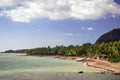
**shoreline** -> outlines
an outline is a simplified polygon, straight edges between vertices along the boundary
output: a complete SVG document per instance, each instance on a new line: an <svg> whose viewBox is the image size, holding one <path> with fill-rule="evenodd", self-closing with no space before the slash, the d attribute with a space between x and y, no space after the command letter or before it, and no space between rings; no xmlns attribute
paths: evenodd
<svg viewBox="0 0 120 80"><path fill-rule="evenodd" d="M86 57L82 58L80 57L66 56L41 56L44 57L48 57L57 59L68 60L73 60L77 62L83 62L84 67L85 66L88 66L96 68L103 69L103 72L100 73L110 72L114 74L120 74L120 66L119 68L120 64L120 63L110 63L110 62L105 60L101 60L89 58L84 58Z"/></svg>
<svg viewBox="0 0 120 80"><path fill-rule="evenodd" d="M52 56L47 56L43 55L39 57L46 57L58 59L67 60L73 60L77 62L83 62L83 65L92 67L96 68L103 69L104 72L102 72L100 73L110 72L114 74L120 74L120 63L112 63L106 60L101 60L90 58L83 57L82 59L82 57L70 56L62 56L58 55ZM18 56L32 56L30 55L22 54L18 54Z"/></svg>
<svg viewBox="0 0 120 80"><path fill-rule="evenodd" d="M87 65L93 67L103 69L109 71L107 72L112 72L114 74L120 74L120 63L112 63L106 60L99 60L95 59L91 59L87 61Z"/></svg>
<svg viewBox="0 0 120 80"><path fill-rule="evenodd" d="M106 72L112 72L114 74L120 74L120 63L112 63L106 60L101 60L89 58L85 58L84 56L84 58L78 57L64 56L59 56L61 57L52 57L55 58L66 60L66 59L69 60L73 60L79 62L84 62L84 64L83 65L92 67L97 68L103 69L105 73Z"/></svg>

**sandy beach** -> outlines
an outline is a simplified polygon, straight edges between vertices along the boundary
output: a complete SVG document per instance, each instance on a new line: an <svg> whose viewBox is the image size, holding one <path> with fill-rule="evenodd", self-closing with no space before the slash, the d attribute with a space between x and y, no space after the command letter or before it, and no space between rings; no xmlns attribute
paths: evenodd
<svg viewBox="0 0 120 80"><path fill-rule="evenodd" d="M100 60L91 58L87 58L83 57L84 58L78 57L74 56L76 57L72 56L62 56L56 55L58 56L39 56L42 57L46 57L58 59L67 60L73 60L79 62L84 62L85 67L86 66L89 66L102 69L107 70L109 72L116 73L120 74L120 63L112 63L106 60ZM20 56L28 56L25 54L17 54Z"/></svg>
<svg viewBox="0 0 120 80"><path fill-rule="evenodd" d="M70 57L62 56L31 56L11 54L7 55L7 54L2 55L1 53L0 64L1 62L0 69L0 80L118 80L120 79L120 75L117 75L109 73L110 72L101 73L102 71L106 71L101 69L95 68L94 68L96 64L91 65L87 66L91 62L98 62L95 60L96 61L91 61L93 60L86 58L74 57L68 56ZM105 62L104 66L106 64ZM119 65L119 64L117 65L118 67ZM88 67L91 66L93 67ZM114 64L116 65L116 63ZM101 68L100 66L99 68Z"/></svg>
<svg viewBox="0 0 120 80"><path fill-rule="evenodd" d="M82 62L80 61L84 62L85 67L86 66L89 66L97 68L103 69L108 72L111 72L117 74L115 73L120 74L120 63L112 63L106 60L101 60L90 58L83 58L79 57L65 56L46 56L49 57L56 58L66 60L74 60L78 62Z"/></svg>
<svg viewBox="0 0 120 80"><path fill-rule="evenodd" d="M105 60L101 60L92 59L88 60L87 61L87 65L90 66L99 68L104 69L108 71L111 71L113 73L118 74L116 73L120 74L120 63L111 63Z"/></svg>

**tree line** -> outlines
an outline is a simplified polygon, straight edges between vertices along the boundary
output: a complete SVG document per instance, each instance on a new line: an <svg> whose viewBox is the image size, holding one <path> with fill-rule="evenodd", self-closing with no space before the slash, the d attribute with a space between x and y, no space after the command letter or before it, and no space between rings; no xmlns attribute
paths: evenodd
<svg viewBox="0 0 120 80"><path fill-rule="evenodd" d="M56 55L69 56L73 56L88 57L103 57L107 59L112 62L120 62L120 41L114 41L116 42L103 43L105 42L98 44L96 44L86 43L81 46L79 45L73 46L75 45L66 46L60 45L62 46L50 47L51 46L45 47L31 49L27 49L25 52L27 53L25 54L32 55Z"/></svg>

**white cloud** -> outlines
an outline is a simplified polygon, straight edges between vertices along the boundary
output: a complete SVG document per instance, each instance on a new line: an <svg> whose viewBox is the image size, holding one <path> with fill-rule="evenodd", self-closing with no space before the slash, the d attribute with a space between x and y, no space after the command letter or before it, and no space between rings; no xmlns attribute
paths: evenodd
<svg viewBox="0 0 120 80"><path fill-rule="evenodd" d="M0 6L12 6L15 2L15 0L1 0L0 2Z"/></svg>
<svg viewBox="0 0 120 80"><path fill-rule="evenodd" d="M65 33L64 35L69 36L73 36L74 34L69 33Z"/></svg>
<svg viewBox="0 0 120 80"><path fill-rule="evenodd" d="M0 2L0 6L3 10L1 12L0 16L5 16L13 20L13 21L24 22L29 22L34 19L38 18L48 18L52 20L56 20L67 19L71 18L74 19L86 20L87 19L96 19L103 18L107 15L120 15L120 5L119 5L112 0L1 0Z"/></svg>
<svg viewBox="0 0 120 80"><path fill-rule="evenodd" d="M89 28L83 27L81 27L81 30L84 30L91 31L95 29L92 27L87 27Z"/></svg>
<svg viewBox="0 0 120 80"><path fill-rule="evenodd" d="M80 34L76 33L78 34L68 33L63 34L66 36L77 36L78 37L82 35Z"/></svg>
<svg viewBox="0 0 120 80"><path fill-rule="evenodd" d="M92 27L87 28L88 31L94 30L94 28Z"/></svg>
<svg viewBox="0 0 120 80"><path fill-rule="evenodd" d="M85 30L85 27L81 27L81 30Z"/></svg>

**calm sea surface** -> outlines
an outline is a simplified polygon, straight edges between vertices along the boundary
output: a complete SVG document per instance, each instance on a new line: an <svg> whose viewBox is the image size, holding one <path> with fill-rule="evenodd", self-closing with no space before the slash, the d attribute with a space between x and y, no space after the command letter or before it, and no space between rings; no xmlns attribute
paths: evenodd
<svg viewBox="0 0 120 80"><path fill-rule="evenodd" d="M34 78L30 76L31 74L32 75L36 76L35 75L37 72L36 78L35 80L36 80L41 80L43 79L39 79L39 77L44 79L43 80L47 80L48 80L50 79L45 79L44 78L49 77L47 78L52 77L53 77L53 78L58 76L60 75L62 76L68 75L64 78L63 76L61 79L59 79L60 80L66 80L67 77L71 77L71 78L67 80L72 80L72 74L73 76L76 75L76 79L74 80L79 80L80 75L83 79L81 80L84 80L85 75L88 76L93 77L91 78L95 77L95 80L96 80L96 76L93 75L97 75L104 79L97 79L100 80L107 80L105 79L109 78L109 80L112 80L115 76L115 79L118 80L120 80L120 78L118 75L116 79L115 75L111 74L97 74L102 71L102 70L86 66L84 66L82 62L77 62L70 60L62 60L50 58L44 57L27 56L19 56L15 54L0 54L0 80L13 80L11 79L18 80L20 79L14 79L17 75L17 77L24 76L26 76L22 74L29 74L29 75L29 76L30 77L26 77L28 78L26 79L23 78L23 80L29 80L29 79L30 78L30 79L31 80L33 80L35 79L31 79L32 78ZM85 73L81 74L84 76L82 76L77 72L82 71ZM58 79L56 78L53 80L58 80ZM38 79L37 78L37 77L37 76L39 73ZM86 80L90 80L92 79L88 79ZM20 80L21 80L22 80L22 77L21 78ZM44 77L41 76L44 75ZM51 74L46 74L49 73ZM100 76L102 75L102 77ZM112 78L110 78L111 76Z"/></svg>

